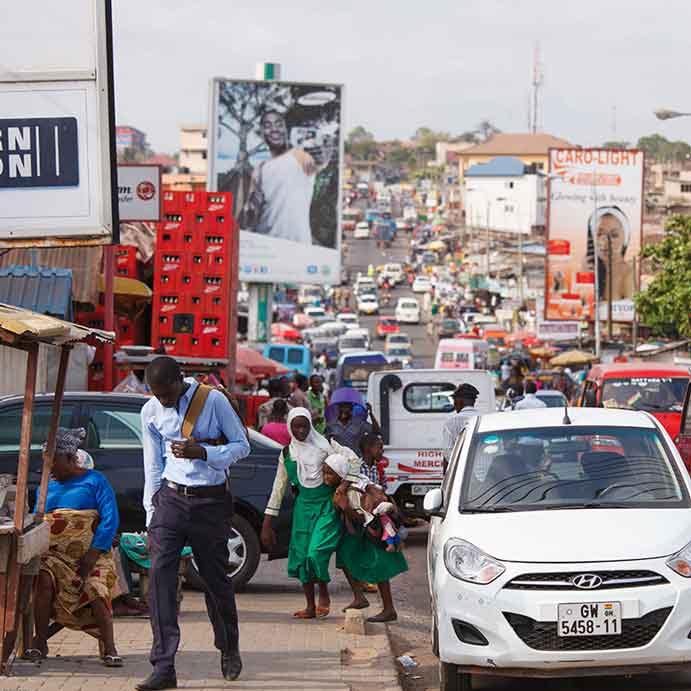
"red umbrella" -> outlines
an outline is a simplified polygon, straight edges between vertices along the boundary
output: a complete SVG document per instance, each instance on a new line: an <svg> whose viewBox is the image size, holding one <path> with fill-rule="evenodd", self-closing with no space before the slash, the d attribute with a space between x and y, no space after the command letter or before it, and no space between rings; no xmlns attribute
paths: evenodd
<svg viewBox="0 0 691 691"><path fill-rule="evenodd" d="M242 368L246 370L252 375L256 377L271 377L288 372L288 369L276 362L265 357L260 353L248 347L242 346L238 346L237 351L237 370Z"/></svg>

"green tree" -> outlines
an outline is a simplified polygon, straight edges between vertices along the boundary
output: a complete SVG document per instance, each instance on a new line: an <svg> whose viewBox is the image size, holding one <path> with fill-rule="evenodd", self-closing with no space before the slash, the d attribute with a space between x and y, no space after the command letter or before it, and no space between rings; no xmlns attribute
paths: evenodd
<svg viewBox="0 0 691 691"><path fill-rule="evenodd" d="M360 125L351 130L346 138L345 145L345 151L351 155L357 160L372 160L376 158L378 153L378 148L373 134L364 127Z"/></svg>
<svg viewBox="0 0 691 691"><path fill-rule="evenodd" d="M478 123L476 129L477 133L481 135L482 139L485 140L489 139L492 135L496 134L501 133L501 130L494 125L491 121L485 119Z"/></svg>
<svg viewBox="0 0 691 691"><path fill-rule="evenodd" d="M642 323L652 329L655 334L668 337L691 337L691 216L676 215L669 218L666 224L665 236L661 242L642 248L641 256L651 262L655 277L646 290L637 294L634 299Z"/></svg>
<svg viewBox="0 0 691 691"><path fill-rule="evenodd" d="M603 148L614 149L620 149L624 150L630 148L631 145L630 142L621 140L611 140L603 143Z"/></svg>
<svg viewBox="0 0 691 691"><path fill-rule="evenodd" d="M691 146L686 142L680 140L676 141L671 141L659 134L652 134L639 139L637 143L637 148L641 149L645 152L647 156L657 161L676 161L681 162L691 158Z"/></svg>

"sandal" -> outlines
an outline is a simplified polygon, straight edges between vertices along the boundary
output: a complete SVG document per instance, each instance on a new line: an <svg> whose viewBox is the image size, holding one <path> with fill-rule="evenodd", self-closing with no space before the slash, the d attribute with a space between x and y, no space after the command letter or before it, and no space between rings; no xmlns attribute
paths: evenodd
<svg viewBox="0 0 691 691"><path fill-rule="evenodd" d="M105 667L123 667L123 658L118 655L104 655L101 659Z"/></svg>
<svg viewBox="0 0 691 691"><path fill-rule="evenodd" d="M379 614L372 616L367 619L367 622L374 623L385 623L397 621L397 614L395 613L388 614L384 612L380 612Z"/></svg>
<svg viewBox="0 0 691 691"><path fill-rule="evenodd" d="M328 616L330 612L330 608L328 607L323 607L317 606L316 609L316 618L322 619L327 617Z"/></svg>
<svg viewBox="0 0 691 691"><path fill-rule="evenodd" d="M293 613L293 617L299 619L312 619L316 617L316 614L312 614L310 613L306 610L301 610Z"/></svg>
<svg viewBox="0 0 691 691"><path fill-rule="evenodd" d="M20 659L36 662L46 659L47 655L47 650L43 651L37 648L28 648L24 650L24 651Z"/></svg>

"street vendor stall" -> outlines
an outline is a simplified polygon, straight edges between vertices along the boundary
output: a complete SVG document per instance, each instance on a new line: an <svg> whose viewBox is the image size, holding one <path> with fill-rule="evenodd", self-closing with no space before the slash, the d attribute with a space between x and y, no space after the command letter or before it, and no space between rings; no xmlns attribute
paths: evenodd
<svg viewBox="0 0 691 691"><path fill-rule="evenodd" d="M19 643L30 638L32 629L31 604L33 580L38 573L41 555L47 551L49 543L49 525L43 521L48 482L55 450L56 432L60 415L70 351L73 345L80 342L113 343L114 333L82 326L9 305L0 304L0 345L27 352L27 360L24 398L16 475L0 476L0 639L2 646L0 657L0 672L8 675ZM60 348L60 359L51 419L39 486L33 514L29 512L28 482L33 410L40 343Z"/></svg>

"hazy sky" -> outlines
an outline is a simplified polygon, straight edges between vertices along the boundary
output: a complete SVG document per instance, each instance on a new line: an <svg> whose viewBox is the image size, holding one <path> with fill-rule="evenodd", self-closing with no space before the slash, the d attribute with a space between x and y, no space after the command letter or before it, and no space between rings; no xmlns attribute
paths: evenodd
<svg viewBox="0 0 691 691"><path fill-rule="evenodd" d="M600 144L613 136L613 111L616 106L616 138L633 140L657 130L669 138L691 138L691 118L663 123L653 119L652 110L661 106L690 111L688 30L691 25L691 4L686 0L578 0L338 0L114 0L117 122L144 129L154 150L171 152L178 149L178 125L207 121L209 79L213 76L254 78L255 63L264 60L281 62L284 80L344 83L346 129L361 123L381 138L407 138L421 125L457 133L472 128L485 117L505 131L526 131L534 41L539 41L544 65L543 130L581 144Z"/></svg>

